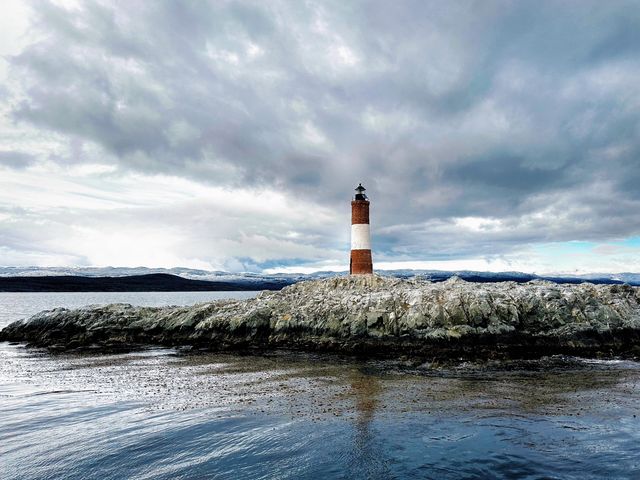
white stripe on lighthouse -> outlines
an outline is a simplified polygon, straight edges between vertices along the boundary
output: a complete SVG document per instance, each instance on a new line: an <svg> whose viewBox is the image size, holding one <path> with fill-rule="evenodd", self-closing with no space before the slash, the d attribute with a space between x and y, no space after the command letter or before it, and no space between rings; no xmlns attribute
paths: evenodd
<svg viewBox="0 0 640 480"><path fill-rule="evenodd" d="M351 229L351 250L371 250L370 235L370 224L352 224Z"/></svg>

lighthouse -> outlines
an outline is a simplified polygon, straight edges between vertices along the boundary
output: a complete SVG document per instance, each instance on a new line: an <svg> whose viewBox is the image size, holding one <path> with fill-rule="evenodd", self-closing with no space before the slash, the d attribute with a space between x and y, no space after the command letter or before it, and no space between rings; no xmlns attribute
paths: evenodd
<svg viewBox="0 0 640 480"><path fill-rule="evenodd" d="M351 240L350 274L354 275L365 274L373 274L370 236L369 211L370 202L364 193L366 189L360 184L355 188L356 193L354 198L351 203L352 211Z"/></svg>

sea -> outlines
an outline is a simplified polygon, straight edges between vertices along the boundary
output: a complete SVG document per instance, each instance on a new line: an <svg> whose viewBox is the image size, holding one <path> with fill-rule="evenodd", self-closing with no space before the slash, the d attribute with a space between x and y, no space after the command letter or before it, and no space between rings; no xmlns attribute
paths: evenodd
<svg viewBox="0 0 640 480"><path fill-rule="evenodd" d="M154 348L123 354L52 353L23 345L0 342L0 479L14 479L580 479L640 479L640 363L622 359L600 360L569 357L546 357L537 361L467 362L440 363L432 359L381 360L280 351L254 355L184 351L167 348ZM226 297L249 298L256 292L139 292L131 293L0 293L0 327L44 309L118 302L139 305L187 305Z"/></svg>

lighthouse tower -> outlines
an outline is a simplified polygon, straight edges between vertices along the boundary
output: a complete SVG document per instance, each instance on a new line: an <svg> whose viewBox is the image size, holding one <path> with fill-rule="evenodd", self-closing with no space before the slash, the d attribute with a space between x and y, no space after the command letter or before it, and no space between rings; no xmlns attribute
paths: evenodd
<svg viewBox="0 0 640 480"><path fill-rule="evenodd" d="M360 184L355 188L356 193L354 198L351 203L352 209L351 244L350 274L354 275L359 274L372 274L373 272L370 237L369 212L369 207L370 203L365 194L365 188Z"/></svg>

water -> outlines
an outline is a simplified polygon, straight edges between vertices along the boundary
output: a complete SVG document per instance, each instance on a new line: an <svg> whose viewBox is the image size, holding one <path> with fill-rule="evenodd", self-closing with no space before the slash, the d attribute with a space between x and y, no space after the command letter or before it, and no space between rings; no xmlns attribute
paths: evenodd
<svg viewBox="0 0 640 480"><path fill-rule="evenodd" d="M95 479L254 478L560 478L565 479L640 478L640 364L628 361L595 361L571 358L554 358L533 362L509 362L440 366L408 361L364 361L351 358L282 352L266 355L186 354L170 349L154 349L128 354L51 354L5 343L0 344L0 479L45 478ZM0 309L3 323L42 308L120 301L136 304L187 304L213 298L210 292L193 293L33 294L0 294Z"/></svg>

